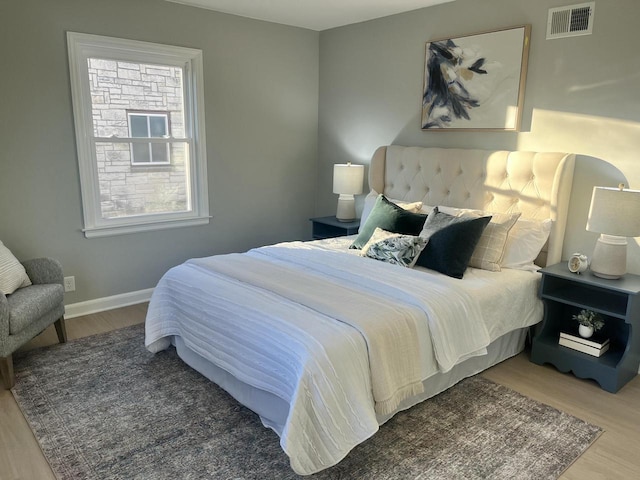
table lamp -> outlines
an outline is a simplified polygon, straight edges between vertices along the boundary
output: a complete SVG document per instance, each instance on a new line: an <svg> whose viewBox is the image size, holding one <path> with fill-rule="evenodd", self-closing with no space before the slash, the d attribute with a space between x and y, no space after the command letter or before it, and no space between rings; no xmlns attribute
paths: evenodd
<svg viewBox="0 0 640 480"><path fill-rule="evenodd" d="M618 188L594 186L586 230L602 234L597 240L590 267L593 274L599 277L607 279L616 279L622 277L626 272L627 244L627 237L635 237L640 236L640 191L624 189L624 184L620 184Z"/></svg>
<svg viewBox="0 0 640 480"><path fill-rule="evenodd" d="M364 165L354 165L350 163L344 164L335 164L333 172L333 193L339 194L336 216L337 220L344 222L349 222L355 220L356 216L354 194L362 194L364 174Z"/></svg>

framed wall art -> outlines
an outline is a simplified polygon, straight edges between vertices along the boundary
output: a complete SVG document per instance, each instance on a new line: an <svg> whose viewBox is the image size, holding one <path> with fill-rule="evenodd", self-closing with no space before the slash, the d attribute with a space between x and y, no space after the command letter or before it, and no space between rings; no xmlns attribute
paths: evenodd
<svg viewBox="0 0 640 480"><path fill-rule="evenodd" d="M426 46L421 125L422 130L457 131L465 130L482 131L519 131L523 105L531 25L520 26L465 36L429 41Z"/></svg>

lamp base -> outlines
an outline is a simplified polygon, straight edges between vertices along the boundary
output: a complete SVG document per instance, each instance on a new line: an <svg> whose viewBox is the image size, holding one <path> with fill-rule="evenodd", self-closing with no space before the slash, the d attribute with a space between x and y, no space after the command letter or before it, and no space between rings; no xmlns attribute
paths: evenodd
<svg viewBox="0 0 640 480"><path fill-rule="evenodd" d="M336 219L341 222L351 222L356 219L355 200L354 195L350 194L340 194L338 200L336 216Z"/></svg>
<svg viewBox="0 0 640 480"><path fill-rule="evenodd" d="M591 272L596 276L607 279L617 279L623 276L626 272L627 241L626 237L622 237L609 235L601 234L596 243L590 266Z"/></svg>

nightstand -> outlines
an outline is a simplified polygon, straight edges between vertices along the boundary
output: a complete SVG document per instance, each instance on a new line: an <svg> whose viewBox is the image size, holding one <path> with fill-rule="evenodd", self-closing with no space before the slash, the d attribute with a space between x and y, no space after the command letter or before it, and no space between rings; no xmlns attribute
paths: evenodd
<svg viewBox="0 0 640 480"><path fill-rule="evenodd" d="M358 229L360 225L360 219L350 222L341 222L334 216L328 216L326 217L321 217L311 218L312 226L312 235L313 239L322 239L355 234L358 233Z"/></svg>
<svg viewBox="0 0 640 480"><path fill-rule="evenodd" d="M544 320L538 334L533 338L531 356L531 361L539 365L550 363L563 372L572 371L577 377L595 379L604 390L614 393L638 374L640 363L640 276L631 274L615 280L609 280L596 277L589 271L579 275L569 272L566 262L541 269L542 276L540 294L545 306ZM582 309L589 309L599 313L603 317L605 324L601 333L610 339L610 347L602 356L596 357L558 344L560 332L574 329L577 322L571 318Z"/></svg>

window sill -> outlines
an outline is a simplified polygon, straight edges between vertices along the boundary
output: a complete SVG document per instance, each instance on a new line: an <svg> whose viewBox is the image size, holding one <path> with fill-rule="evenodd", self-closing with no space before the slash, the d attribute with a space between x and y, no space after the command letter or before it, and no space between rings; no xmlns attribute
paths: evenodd
<svg viewBox="0 0 640 480"><path fill-rule="evenodd" d="M200 217L187 219L173 220L167 220L127 225L123 225L99 227L90 227L82 230L86 238L94 238L120 235L131 234L149 231L161 230L209 224L210 216Z"/></svg>

